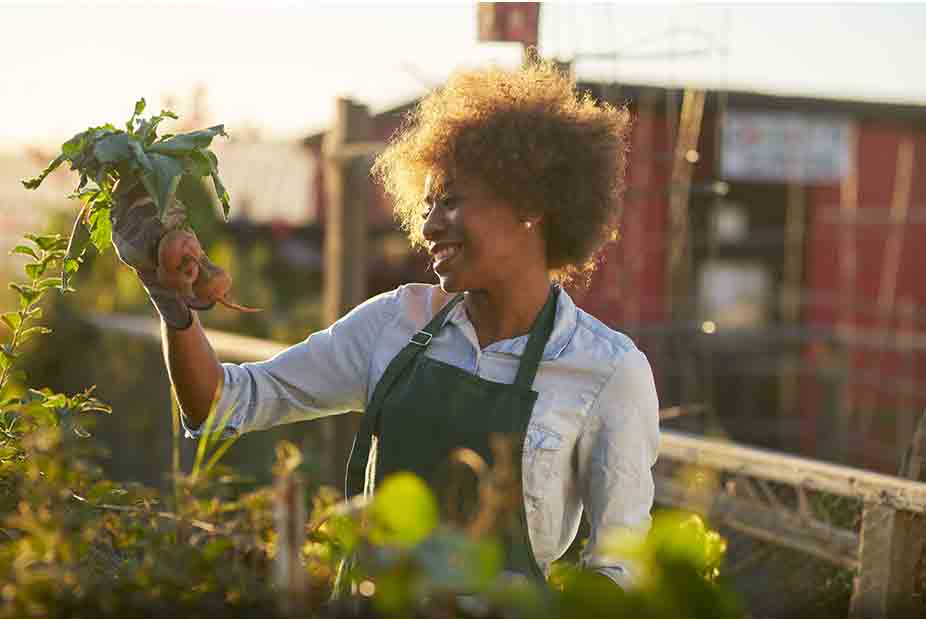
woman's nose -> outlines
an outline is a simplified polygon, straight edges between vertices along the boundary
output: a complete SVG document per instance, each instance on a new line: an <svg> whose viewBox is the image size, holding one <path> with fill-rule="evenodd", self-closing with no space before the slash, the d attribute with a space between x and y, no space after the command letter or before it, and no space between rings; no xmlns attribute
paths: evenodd
<svg viewBox="0 0 926 620"><path fill-rule="evenodd" d="M436 236L440 235L446 228L446 221L441 209L436 207L431 207L423 223L422 230L422 235L429 241L434 240Z"/></svg>

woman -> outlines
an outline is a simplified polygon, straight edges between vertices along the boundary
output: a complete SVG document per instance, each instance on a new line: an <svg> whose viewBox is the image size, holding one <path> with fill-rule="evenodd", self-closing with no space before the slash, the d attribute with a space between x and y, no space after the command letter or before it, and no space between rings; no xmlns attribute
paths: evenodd
<svg viewBox="0 0 926 620"><path fill-rule="evenodd" d="M363 493L365 484L399 470L412 470L430 481L456 447L469 447L491 462L490 437L495 433L514 435L523 446L519 510L524 529L510 547L509 569L540 577L571 545L585 510L592 532L582 562L626 587L637 577L627 561L598 553L602 534L621 529L646 530L653 498L652 468L658 449L658 406L651 370L645 357L629 339L580 310L558 283L591 273L595 252L614 235L626 150L627 112L576 94L572 81L547 64L537 63L515 72L496 69L457 72L444 87L425 98L374 166L374 173L395 201L397 217L415 244L428 250L440 285L410 284L368 300L335 324L263 363L219 365L196 316L181 299L157 286L149 273L140 273L165 322L164 352L189 434L196 435L211 410L215 421L228 411L227 428L239 433L354 410L366 410L348 467L347 493ZM134 236L129 218L115 212L117 250Z"/></svg>

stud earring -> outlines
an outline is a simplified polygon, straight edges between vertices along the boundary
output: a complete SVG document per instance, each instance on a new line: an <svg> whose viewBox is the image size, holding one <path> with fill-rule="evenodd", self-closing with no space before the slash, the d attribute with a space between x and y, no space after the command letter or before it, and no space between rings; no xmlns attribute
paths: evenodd
<svg viewBox="0 0 926 620"><path fill-rule="evenodd" d="M529 229L532 227L533 223L530 221L525 221L524 224L527 229Z"/></svg>

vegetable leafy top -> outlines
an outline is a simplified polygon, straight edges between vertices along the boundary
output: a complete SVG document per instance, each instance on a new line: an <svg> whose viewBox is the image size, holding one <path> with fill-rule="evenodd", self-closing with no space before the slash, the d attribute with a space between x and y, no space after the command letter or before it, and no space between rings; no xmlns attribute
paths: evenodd
<svg viewBox="0 0 926 620"><path fill-rule="evenodd" d="M163 219L184 175L196 178L211 177L227 220L230 207L229 195L219 175L217 158L209 147L216 136L228 137L222 124L189 133L157 135L157 127L165 118L178 119L177 115L168 109L148 118L143 117L146 105L145 100L140 98L123 130L109 124L90 128L76 135L62 145L61 152L38 176L21 181L27 189L36 189L51 172L67 161L80 176L78 186L69 197L79 199L84 205L75 223L65 262L63 289L69 275L75 272L89 241L101 252L110 244L112 227L110 213L113 203L113 189L119 179L134 176L141 180ZM81 235L81 222L90 235Z"/></svg>

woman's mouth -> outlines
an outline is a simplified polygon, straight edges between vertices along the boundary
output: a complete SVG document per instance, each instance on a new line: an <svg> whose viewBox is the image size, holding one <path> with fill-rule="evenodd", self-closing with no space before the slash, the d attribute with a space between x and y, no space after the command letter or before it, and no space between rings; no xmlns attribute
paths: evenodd
<svg viewBox="0 0 926 620"><path fill-rule="evenodd" d="M458 255L462 250L462 244L455 243L451 244L441 244L432 250L432 265L435 270L439 267L450 261Z"/></svg>

